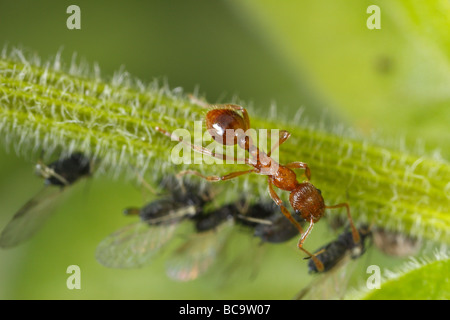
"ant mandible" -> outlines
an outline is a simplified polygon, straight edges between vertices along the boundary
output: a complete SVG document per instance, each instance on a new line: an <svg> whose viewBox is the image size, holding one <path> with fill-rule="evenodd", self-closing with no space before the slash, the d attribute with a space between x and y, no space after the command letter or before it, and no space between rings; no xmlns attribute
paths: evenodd
<svg viewBox="0 0 450 320"><path fill-rule="evenodd" d="M215 141L224 145L237 145L249 153L250 158L240 159L215 152L199 146L193 145L159 127L154 128L173 140L177 140L188 145L197 152L224 160L243 161L254 169L233 172L223 176L206 176L197 171L189 170L180 172L178 175L193 174L209 181L218 181L229 180L246 174L253 173L267 175L269 192L272 199L280 208L285 217L298 229L301 235L298 244L298 248L307 254L313 260L319 271L324 269L322 262L313 254L303 248L303 244L313 227L325 213L325 209L329 209L345 207L351 227L354 242L359 243L360 239L359 234L353 223L348 202L330 206L326 205L320 191L310 182L311 174L309 166L302 162L293 162L283 165L277 163L271 157L272 152L290 137L290 133L284 129L280 131L279 139L268 153L259 150L250 137L245 133L250 127L250 119L246 109L240 106L231 104L214 106L206 113L206 128ZM295 212L310 223L305 232L291 214L275 191L273 186L290 192L289 201ZM306 181L299 183L293 169L304 169L304 174ZM207 105L200 102L196 103L200 105Z"/></svg>

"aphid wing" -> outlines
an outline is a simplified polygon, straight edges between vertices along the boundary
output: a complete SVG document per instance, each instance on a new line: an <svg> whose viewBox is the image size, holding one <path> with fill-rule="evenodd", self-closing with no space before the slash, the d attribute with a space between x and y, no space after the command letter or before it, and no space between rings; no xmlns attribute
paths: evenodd
<svg viewBox="0 0 450 320"><path fill-rule="evenodd" d="M61 199L63 194L66 194L65 189L51 186L46 186L23 206L18 211L4 229L0 235L0 247L5 248L13 247L31 238L44 224L53 212L56 206Z"/></svg>
<svg viewBox="0 0 450 320"><path fill-rule="evenodd" d="M357 261L351 259L349 255L346 255L343 259L336 264L332 269L325 273L313 275L315 278L303 289L298 293L294 299L299 300L338 300L343 298L347 290L349 281L353 273Z"/></svg>
<svg viewBox="0 0 450 320"><path fill-rule="evenodd" d="M136 268L141 267L148 263L154 256L172 237L179 223L175 222L163 225L150 225L145 222L141 221L122 228L111 234L99 243L96 252L96 258L98 262L107 267L114 268Z"/></svg>
<svg viewBox="0 0 450 320"><path fill-rule="evenodd" d="M166 272L169 277L175 280L182 281L188 281L193 280L204 274L216 260L217 256L224 246L229 235L232 230L233 223L231 220L223 223L215 229L192 235L185 243L176 249L166 262Z"/></svg>

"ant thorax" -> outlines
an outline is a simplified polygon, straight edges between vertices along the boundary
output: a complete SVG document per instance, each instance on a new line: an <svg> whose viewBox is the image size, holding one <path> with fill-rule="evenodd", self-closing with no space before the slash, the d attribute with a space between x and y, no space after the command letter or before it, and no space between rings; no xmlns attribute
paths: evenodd
<svg viewBox="0 0 450 320"><path fill-rule="evenodd" d="M283 189L281 190L291 191L291 192L299 188L299 184L296 178L296 175L294 171L288 168L281 166L274 166L276 167L276 171L270 178L272 183L278 188Z"/></svg>

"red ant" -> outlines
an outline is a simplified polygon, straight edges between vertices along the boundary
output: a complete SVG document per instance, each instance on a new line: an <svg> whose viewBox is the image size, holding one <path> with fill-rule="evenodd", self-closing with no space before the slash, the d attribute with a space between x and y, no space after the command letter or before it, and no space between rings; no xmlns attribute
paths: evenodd
<svg viewBox="0 0 450 320"><path fill-rule="evenodd" d="M345 207L352 230L353 239L355 243L359 243L360 237L358 232L353 223L348 203L342 203L331 206L326 205L319 189L309 182L311 175L309 166L302 162L294 162L283 165L278 164L271 157L271 153L290 137L290 133L282 129L278 141L267 154L259 150L253 143L251 138L245 133L250 127L250 120L246 109L240 106L231 104L224 104L209 110L206 115L206 126L213 139L224 145L237 145L249 153L251 159L239 159L235 157L231 158L236 161L243 161L254 168L249 170L233 172L223 176L205 176L199 172L190 170L180 172L178 175L193 174L209 181L219 181L232 179L245 174L254 173L267 175L270 196L279 207L286 218L302 233L298 243L298 248L307 254L313 260L319 271L325 270L323 264L315 256L319 253L313 254L303 248L303 244L312 229L313 225L324 215L326 208L338 208ZM294 218L274 190L273 186L290 192L289 201L296 213L310 223L305 232L299 223ZM180 137L175 140L188 144L191 148L200 153L224 160L229 159L230 157L184 141ZM303 169L307 181L299 183L293 169ZM171 138L172 134L161 128L155 126L156 130Z"/></svg>

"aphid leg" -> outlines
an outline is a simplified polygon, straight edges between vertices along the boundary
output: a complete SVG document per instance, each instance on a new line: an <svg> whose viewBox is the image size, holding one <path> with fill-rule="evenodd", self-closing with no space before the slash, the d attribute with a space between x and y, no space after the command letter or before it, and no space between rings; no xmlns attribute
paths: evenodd
<svg viewBox="0 0 450 320"><path fill-rule="evenodd" d="M238 218L246 221L258 223L258 224L271 225L273 224L273 221L266 219L257 218L249 217L244 214L237 214L236 217L238 217Z"/></svg>
<svg viewBox="0 0 450 320"><path fill-rule="evenodd" d="M128 216L129 215L140 215L141 211L141 209L139 208L131 207L133 208L128 208L124 209L123 214Z"/></svg>
<svg viewBox="0 0 450 320"><path fill-rule="evenodd" d="M220 159L224 161L234 161L234 163L241 163L250 164L249 159L245 158L244 159L235 157L235 156L231 157L220 153L214 152L210 150L200 146L194 145L188 142L183 140L182 138L174 136L173 134L159 127L155 127L155 129L173 140L176 140L188 146L197 152L203 154Z"/></svg>
<svg viewBox="0 0 450 320"><path fill-rule="evenodd" d="M360 237L359 233L354 225L351 215L350 210L349 204L347 203L341 203L339 204L330 206L326 205L325 208L327 208L331 209L344 207L346 208L348 220L349 220L352 231L353 240L355 244L359 243L360 241Z"/></svg>
<svg viewBox="0 0 450 320"><path fill-rule="evenodd" d="M311 179L311 172L309 167L308 164L301 162L294 162L284 165L284 166L291 169L303 169L305 170L304 174L308 181Z"/></svg>
<svg viewBox="0 0 450 320"><path fill-rule="evenodd" d="M47 179L54 177L60 181L63 185L64 186L68 186L69 182L63 177L55 172L54 170L50 168L46 165L40 160L39 160L36 166L36 169L38 173L42 178Z"/></svg>
<svg viewBox="0 0 450 320"><path fill-rule="evenodd" d="M89 171L88 176L91 176L93 174L94 170L94 166L96 163L93 158L90 158L89 163Z"/></svg>
<svg viewBox="0 0 450 320"><path fill-rule="evenodd" d="M248 200L249 199L244 199L246 200L241 200L236 203L236 207L239 213L244 213L248 212L248 211L250 204Z"/></svg>
<svg viewBox="0 0 450 320"><path fill-rule="evenodd" d="M190 174L198 176L208 181L220 181L229 180L242 175L248 174L253 172L257 172L257 170L256 169L252 169L250 170L233 172L229 174L222 176L206 176L201 173L197 171L190 170L182 171L177 174L177 176L187 175Z"/></svg>
<svg viewBox="0 0 450 320"><path fill-rule="evenodd" d="M137 169L132 167L135 171L136 176L138 179L141 185L145 187L149 192L156 196L161 196L161 193L158 193L145 179L140 172L137 171Z"/></svg>
<svg viewBox="0 0 450 320"><path fill-rule="evenodd" d="M270 157L273 151L277 148L289 138L291 134L287 131L285 130L281 130L279 134L279 139L272 147L270 151L267 155Z"/></svg>
<svg viewBox="0 0 450 320"><path fill-rule="evenodd" d="M317 257L319 255L325 252L326 250L326 248L324 248L320 250L319 251L314 253L313 256ZM309 257L305 257L304 260L308 260L312 258L313 257L307 256Z"/></svg>
<svg viewBox="0 0 450 320"><path fill-rule="evenodd" d="M312 219L307 229L301 236L298 242L298 248L307 254L314 262L318 271L320 272L324 270L324 267L322 262L316 257L318 254L324 252L322 251L321 251L315 254L311 254L310 252L303 248L303 244L312 229L314 225L314 223Z"/></svg>

